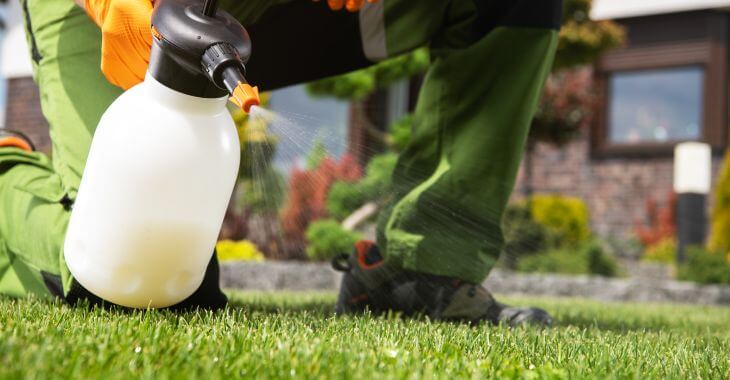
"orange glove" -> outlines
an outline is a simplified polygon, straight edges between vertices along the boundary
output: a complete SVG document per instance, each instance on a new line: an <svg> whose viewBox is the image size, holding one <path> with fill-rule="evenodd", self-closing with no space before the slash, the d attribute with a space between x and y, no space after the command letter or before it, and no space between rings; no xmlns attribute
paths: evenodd
<svg viewBox="0 0 730 380"><path fill-rule="evenodd" d="M360 10L363 6L366 0L327 0L329 7L333 10L337 11L341 10L344 6L348 11L352 12L356 12ZM379 0L367 0L368 3L373 3ZM314 1L320 1L316 0Z"/></svg>
<svg viewBox="0 0 730 380"><path fill-rule="evenodd" d="M152 41L151 28L151 16L153 8L153 0L84 0L84 8L93 21L100 26L102 33L102 44L101 69L109 82L126 90L142 81L148 66Z"/></svg>

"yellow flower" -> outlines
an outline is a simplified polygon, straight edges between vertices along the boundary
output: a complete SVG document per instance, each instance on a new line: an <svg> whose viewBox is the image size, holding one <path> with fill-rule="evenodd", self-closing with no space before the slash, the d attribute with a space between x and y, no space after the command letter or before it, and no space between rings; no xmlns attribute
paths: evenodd
<svg viewBox="0 0 730 380"><path fill-rule="evenodd" d="M249 261L260 262L264 260L264 256L252 242L245 240L238 241L226 240L222 240L217 243L216 248L219 261Z"/></svg>

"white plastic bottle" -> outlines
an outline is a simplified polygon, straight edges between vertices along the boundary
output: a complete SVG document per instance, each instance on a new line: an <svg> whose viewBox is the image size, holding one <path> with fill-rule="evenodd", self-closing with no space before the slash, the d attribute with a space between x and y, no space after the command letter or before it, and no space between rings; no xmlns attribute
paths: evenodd
<svg viewBox="0 0 730 380"><path fill-rule="evenodd" d="M239 168L240 150L237 133L231 117L225 106L228 98L207 99L186 95L166 87L148 75L144 82L125 93L113 103L103 116L95 134L69 225L65 245L65 261L76 280L95 295L119 305L138 308L171 306L187 298L200 286L218 235Z"/></svg>
<svg viewBox="0 0 730 380"><path fill-rule="evenodd" d="M64 245L65 261L75 279L87 290L105 300L119 305L138 308L155 308L171 306L185 300L201 285L218 236L239 168L240 149L237 131L225 104L229 96L246 112L259 102L257 89L246 84L244 64L250 56L250 39L245 29L231 15L217 9L215 0L156 0L152 17L153 41L148 71L144 81L123 94L110 106L101 119L94 136L76 200L71 215Z"/></svg>

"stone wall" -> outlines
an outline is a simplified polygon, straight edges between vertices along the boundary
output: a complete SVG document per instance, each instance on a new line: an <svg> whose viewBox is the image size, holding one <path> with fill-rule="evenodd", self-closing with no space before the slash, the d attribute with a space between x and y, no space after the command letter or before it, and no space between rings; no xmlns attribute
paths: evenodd
<svg viewBox="0 0 730 380"><path fill-rule="evenodd" d="M17 130L22 132L29 136L38 149L46 153L50 153L51 147L51 143L49 135L48 124L42 114L40 105L39 90L35 83L31 77L13 78L8 80L7 91L6 121L5 126L10 129Z"/></svg>
<svg viewBox="0 0 730 380"><path fill-rule="evenodd" d="M560 149L547 144L538 144L533 154L533 188L536 193L557 193L579 197L587 203L591 214L591 223L595 232L604 237L627 238L633 236L635 223L646 219L646 202L650 197L664 205L673 187L673 161L671 157L648 158L619 158L595 159L590 157L588 138L578 140ZM525 185L524 166L520 173L514 194L515 199L521 198ZM713 173L717 173L721 161L721 157L715 157L713 164Z"/></svg>
<svg viewBox="0 0 730 380"><path fill-rule="evenodd" d="M730 305L730 286L710 285L705 286L693 283L675 281L649 276L622 278L609 278L593 276L571 276L551 274L523 274L500 270L493 270L484 283L489 290L499 295L507 295L586 298L604 301L619 302L664 302L717 305ZM333 271L328 263L279 262L269 261L263 263L231 262L221 263L221 283L224 288L254 291L319 291L334 292L338 290L341 279L341 273Z"/></svg>

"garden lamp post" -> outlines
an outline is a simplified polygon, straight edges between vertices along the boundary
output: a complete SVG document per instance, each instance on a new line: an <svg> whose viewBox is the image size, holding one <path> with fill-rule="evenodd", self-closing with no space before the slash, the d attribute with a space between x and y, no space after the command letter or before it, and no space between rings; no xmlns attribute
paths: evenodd
<svg viewBox="0 0 730 380"><path fill-rule="evenodd" d="M704 244L707 229L706 210L706 199L711 187L711 149L708 144L696 142L686 142L676 145L674 155L674 190L677 195L677 228L678 246L677 259L680 263L685 261L686 255L686 247Z"/></svg>

